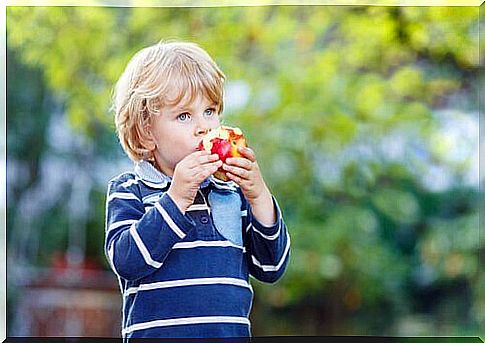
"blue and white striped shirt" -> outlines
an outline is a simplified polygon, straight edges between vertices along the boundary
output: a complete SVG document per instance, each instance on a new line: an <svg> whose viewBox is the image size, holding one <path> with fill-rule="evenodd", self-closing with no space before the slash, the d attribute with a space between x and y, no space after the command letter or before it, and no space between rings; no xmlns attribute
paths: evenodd
<svg viewBox="0 0 485 343"><path fill-rule="evenodd" d="M166 192L170 186L171 178L161 173L145 160L136 164L134 172L126 172L109 181L106 203L106 219L105 252L111 267L118 278L123 300L122 334L124 341L137 337L251 337L249 315L253 298L253 291L249 281L249 275L263 282L274 283L281 277L288 263L290 247L290 238L278 204L273 196L277 222L271 227L263 226L252 214L251 208L238 186L233 182L223 182L211 177L203 181L192 206L183 214Z"/></svg>

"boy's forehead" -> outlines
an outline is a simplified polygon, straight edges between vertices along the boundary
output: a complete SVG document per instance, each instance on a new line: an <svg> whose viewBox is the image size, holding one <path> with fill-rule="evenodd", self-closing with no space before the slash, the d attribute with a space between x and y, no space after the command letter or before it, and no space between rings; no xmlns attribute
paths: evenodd
<svg viewBox="0 0 485 343"><path fill-rule="evenodd" d="M189 107L194 103L199 101L215 105L215 102L211 100L204 90L200 90L194 91L189 88L184 88L178 85L173 86L168 88L164 96L164 101L163 101L166 105L170 105L178 109L181 109Z"/></svg>
<svg viewBox="0 0 485 343"><path fill-rule="evenodd" d="M218 85L213 84L214 80L210 75L206 75L200 71L190 72L182 68L174 68L171 73L165 76L165 80L161 79L161 83L165 83L159 96L162 106L168 106L172 108L181 109L191 108L194 102L203 103L204 105L219 106L222 100L222 92L220 95Z"/></svg>
<svg viewBox="0 0 485 343"><path fill-rule="evenodd" d="M194 96L192 100L189 96L183 98L180 102L176 103L173 104L173 107L180 110L191 108L192 106L197 104L198 105L204 104L205 105L216 106L217 104L206 96L200 93L199 93L195 95Z"/></svg>

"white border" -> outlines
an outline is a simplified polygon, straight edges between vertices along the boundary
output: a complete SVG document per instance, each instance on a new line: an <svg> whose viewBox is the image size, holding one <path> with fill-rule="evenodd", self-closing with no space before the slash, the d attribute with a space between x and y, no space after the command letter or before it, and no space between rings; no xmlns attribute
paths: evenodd
<svg viewBox="0 0 485 343"><path fill-rule="evenodd" d="M130 7L144 6L161 7L206 7L239 6L284 5L349 5L406 6L444 6L479 7L485 0L401 0L397 1L389 0L362 1L356 0L247 0L243 1L233 0L172 0L167 5L168 1L156 0L106 0L102 1L90 0L81 1L77 0L7 0L0 3L0 25L1 29L0 38L1 43L0 54L0 67L2 71L0 106L0 130L1 134L0 157L0 177L2 181L0 185L0 300L0 341L4 341L6 337L6 261L6 214L6 131L6 6L91 6Z"/></svg>
<svg viewBox="0 0 485 343"><path fill-rule="evenodd" d="M140 6L147 7L211 7L234 6L255 6L278 5L336 5L365 6L369 5L386 6L420 6L424 7L435 6L445 6L476 7L482 4L484 0L379 0L314 0L217 0L173 0L169 1L165 0L106 0L102 1L92 0L81 1L77 0L6 0L7 6L89 6L136 7Z"/></svg>
<svg viewBox="0 0 485 343"><path fill-rule="evenodd" d="M0 5L0 25L1 29L0 38L1 43L0 54L0 67L2 72L0 106L2 110L0 116L1 120L0 129L1 133L0 158L0 177L1 181L0 188L0 341L3 341L6 337L6 291L7 287L6 278L7 252L6 254L6 218L7 214L6 197L6 9L5 5Z"/></svg>

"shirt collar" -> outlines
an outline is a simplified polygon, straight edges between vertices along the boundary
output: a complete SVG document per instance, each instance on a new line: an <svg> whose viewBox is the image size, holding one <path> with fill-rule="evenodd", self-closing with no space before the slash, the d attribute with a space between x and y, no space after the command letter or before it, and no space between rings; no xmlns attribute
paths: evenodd
<svg viewBox="0 0 485 343"><path fill-rule="evenodd" d="M148 186L155 188L164 188L171 183L173 177L168 176L161 172L153 166L153 164L145 160L143 160L135 163L134 171L138 178L144 183ZM236 191L238 185L232 181L225 182L216 178L211 175L206 179L202 182L200 188L204 188L210 185L220 189L224 189Z"/></svg>

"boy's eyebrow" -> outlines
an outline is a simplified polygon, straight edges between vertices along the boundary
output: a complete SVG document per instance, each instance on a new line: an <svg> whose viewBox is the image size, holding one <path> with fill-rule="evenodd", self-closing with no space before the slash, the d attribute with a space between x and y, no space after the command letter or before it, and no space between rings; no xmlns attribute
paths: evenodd
<svg viewBox="0 0 485 343"><path fill-rule="evenodd" d="M177 111L192 111L193 108L189 105L176 105L174 109ZM208 104L207 107L216 107L219 105L214 102L212 102Z"/></svg>

